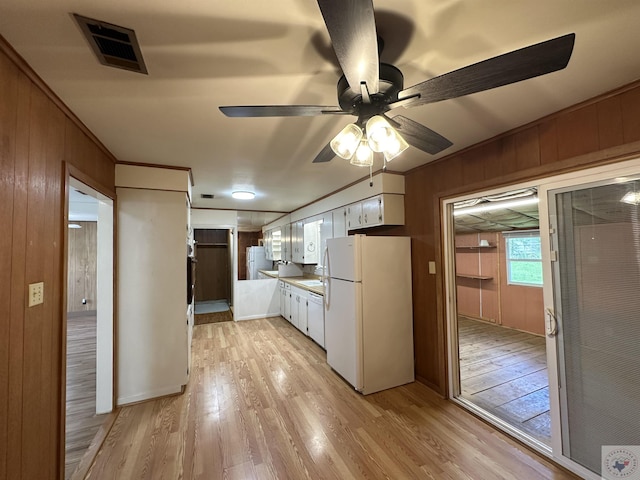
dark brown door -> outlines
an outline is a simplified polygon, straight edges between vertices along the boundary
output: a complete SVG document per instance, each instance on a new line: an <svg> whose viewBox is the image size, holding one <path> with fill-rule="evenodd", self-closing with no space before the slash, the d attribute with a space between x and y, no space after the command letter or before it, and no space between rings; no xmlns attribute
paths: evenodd
<svg viewBox="0 0 640 480"><path fill-rule="evenodd" d="M202 245L198 245L197 250L197 277L195 295L196 302L216 300L230 299L230 283L229 254L228 245L214 245L210 246Z"/></svg>

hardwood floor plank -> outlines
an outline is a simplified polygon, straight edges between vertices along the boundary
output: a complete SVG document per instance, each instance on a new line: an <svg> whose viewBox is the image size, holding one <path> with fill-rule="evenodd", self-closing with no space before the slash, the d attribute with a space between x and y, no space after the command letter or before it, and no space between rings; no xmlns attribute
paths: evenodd
<svg viewBox="0 0 640 480"><path fill-rule="evenodd" d="M388 479L431 478L440 480L461 479L569 479L574 477L489 426L417 382L367 396L358 394L327 365L325 352L282 318L251 321L207 324L194 327L191 377L184 394L123 408L86 478L93 479L296 479Z"/></svg>
<svg viewBox="0 0 640 480"><path fill-rule="evenodd" d="M466 352L465 356L460 358L460 373L462 397L506 422L546 444L550 443L551 435L549 413L548 378L544 338L462 317L459 321L459 341L462 351Z"/></svg>

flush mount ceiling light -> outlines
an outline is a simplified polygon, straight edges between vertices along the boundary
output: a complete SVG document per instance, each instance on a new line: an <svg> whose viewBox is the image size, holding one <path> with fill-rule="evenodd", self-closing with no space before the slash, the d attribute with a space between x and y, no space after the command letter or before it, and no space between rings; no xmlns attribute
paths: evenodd
<svg viewBox="0 0 640 480"><path fill-rule="evenodd" d="M232 197L235 199L246 200L250 200L255 198L255 194L254 192L246 191L236 191L232 192Z"/></svg>

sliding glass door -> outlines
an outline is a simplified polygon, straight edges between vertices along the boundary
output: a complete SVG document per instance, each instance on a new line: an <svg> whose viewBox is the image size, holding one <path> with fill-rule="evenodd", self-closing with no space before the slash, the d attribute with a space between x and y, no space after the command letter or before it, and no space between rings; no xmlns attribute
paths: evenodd
<svg viewBox="0 0 640 480"><path fill-rule="evenodd" d="M581 467L594 474L593 478L640 478L640 183L639 176L628 175L614 178L610 173L611 178L555 188L551 186L540 191L548 199L548 237L543 236L543 251L548 252L546 266L545 296L547 348L550 353L550 393L555 457Z"/></svg>

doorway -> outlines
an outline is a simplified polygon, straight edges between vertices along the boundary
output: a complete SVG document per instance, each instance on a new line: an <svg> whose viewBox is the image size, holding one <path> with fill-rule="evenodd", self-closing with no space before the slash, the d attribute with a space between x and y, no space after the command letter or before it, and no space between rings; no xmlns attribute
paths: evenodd
<svg viewBox="0 0 640 480"><path fill-rule="evenodd" d="M640 160L633 160L540 180L534 185L515 185L507 192L501 190L443 201L446 306L447 310L450 396L455 401L586 479L632 478L633 468L640 472L640 360L637 353L640 342L640 325L638 321L640 280ZM479 220L467 223L458 211L473 207L479 198L533 187L538 193L539 232L519 228L502 231L496 241L495 249L501 262L499 275L511 280L537 282L542 268L542 335L537 335L545 344L547 385L541 368L527 375L527 383L510 384L500 378L495 388L516 393L522 388L537 387L538 394L525 402L527 408L540 405L539 419L548 433L544 438L514 422L500 411L481 401L488 399L469 389L482 384L476 378L491 369L512 355L514 349L534 355L534 345L514 347L513 337L522 333L512 333L507 343L494 332L504 328L506 311L502 309L497 320L492 322L487 310L482 309L480 318L464 319L464 286L459 279L469 265L478 265L473 287L490 300L490 289L477 285L493 275L481 257L492 252L492 233L475 232L475 242L466 245L456 238L465 227L480 226ZM464 365L473 352L488 355L493 345L503 349L499 358L485 358L475 364ZM460 260L458 251L467 249L475 255L475 261ZM485 221L497 221L496 213L476 212ZM469 343L470 333L490 343ZM531 301L522 298L520 308L531 309ZM548 403L548 412L543 412L543 400ZM534 246L539 242L539 253L533 254ZM515 241L513 250L509 245L510 236ZM518 365L515 370L527 373ZM516 265L524 261L523 269Z"/></svg>
<svg viewBox="0 0 640 480"><path fill-rule="evenodd" d="M90 464L97 440L97 434L105 422L112 419L109 414L113 409L113 327L113 200L73 177L67 177L69 186L67 248L66 380L65 393L66 402L65 429L65 479L82 476Z"/></svg>
<svg viewBox="0 0 640 480"><path fill-rule="evenodd" d="M452 257L455 275L456 313L452 330L455 337L456 352L454 360L457 369L455 395L460 401L484 412L518 433L544 445L551 443L551 424L549 412L549 395L544 330L544 321L542 268L537 190L533 187L504 192L482 194L472 198L456 201L452 203L453 244Z"/></svg>
<svg viewBox="0 0 640 480"><path fill-rule="evenodd" d="M231 286L232 270L232 248L233 242L232 231L228 229L194 229L196 268L194 324L200 324L232 320L232 290Z"/></svg>

